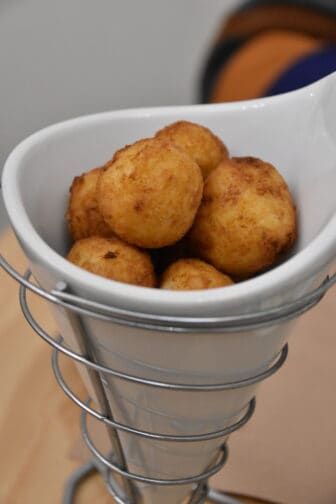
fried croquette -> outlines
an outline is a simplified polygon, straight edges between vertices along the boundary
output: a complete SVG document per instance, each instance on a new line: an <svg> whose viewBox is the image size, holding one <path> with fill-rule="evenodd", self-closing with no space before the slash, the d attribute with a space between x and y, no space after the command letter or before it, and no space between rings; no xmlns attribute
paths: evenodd
<svg viewBox="0 0 336 504"><path fill-rule="evenodd" d="M220 270L236 278L247 278L268 268L276 262L281 254L290 249L296 238L296 213L292 198L285 181L273 165L253 157L237 157L222 162L205 181L203 199L189 236L192 244L197 254Z"/></svg>
<svg viewBox="0 0 336 504"><path fill-rule="evenodd" d="M173 244L183 237L191 226L201 201L203 186L203 182L200 168L185 152L166 140L155 139L151 138L139 141L118 151L106 165L98 183L98 198L99 208L104 219L118 236L127 242L145 248L158 248Z"/></svg>
<svg viewBox="0 0 336 504"><path fill-rule="evenodd" d="M70 188L70 195L66 218L71 236L74 241L94 235L101 236L113 236L112 230L103 219L99 211L96 192L97 182L102 170L100 167L92 170L77 177L75 177Z"/></svg>
<svg viewBox="0 0 336 504"><path fill-rule="evenodd" d="M156 279L153 266L148 253L139 250L115 237L106 238L104 237L94 236L76 241L68 254L67 259L74 264L98 275L117 281L147 287L156 287Z"/></svg>
<svg viewBox="0 0 336 504"><path fill-rule="evenodd" d="M181 259L169 266L167 270L163 273L160 288L174 290L194 290L207 289L232 285L234 283L229 276L225 275L209 264L198 259L191 258L189 259Z"/></svg>
<svg viewBox="0 0 336 504"><path fill-rule="evenodd" d="M187 121L178 121L167 126L156 133L156 138L167 139L186 151L200 167L204 179L209 175L212 170L216 168L223 158L228 158L228 150L222 141L207 128L203 126Z"/></svg>

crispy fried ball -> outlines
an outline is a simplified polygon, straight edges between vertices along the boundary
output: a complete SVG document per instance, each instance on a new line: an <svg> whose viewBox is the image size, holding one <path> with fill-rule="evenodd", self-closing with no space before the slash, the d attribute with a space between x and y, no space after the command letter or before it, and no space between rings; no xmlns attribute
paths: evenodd
<svg viewBox="0 0 336 504"><path fill-rule="evenodd" d="M103 219L99 211L96 193L97 181L103 169L99 167L77 177L75 177L70 188L70 197L66 217L70 233L73 239L76 240L94 235L103 236L112 236L113 232Z"/></svg>
<svg viewBox="0 0 336 504"><path fill-rule="evenodd" d="M241 157L223 161L205 182L203 199L190 234L192 244L199 255L220 270L238 278L246 278L269 267L286 251L293 245L296 237L296 211L289 190L285 182L273 165L252 157Z"/></svg>
<svg viewBox="0 0 336 504"><path fill-rule="evenodd" d="M105 166L104 171L98 182L98 196L99 208L105 220L111 227L116 234L129 243L146 248L157 248L173 244L179 240L191 226L202 198L203 182L199 166L183 151L167 141L156 139L143 139L118 151L110 162Z"/></svg>
<svg viewBox="0 0 336 504"><path fill-rule="evenodd" d="M164 273L162 277L160 288L174 290L194 290L207 289L232 285L234 282L226 275L220 272L215 268L205 262L198 259L191 258L189 259L181 259L170 265Z"/></svg>
<svg viewBox="0 0 336 504"><path fill-rule="evenodd" d="M216 168L223 158L228 158L228 151L224 143L207 128L203 126L187 121L178 121L167 126L155 134L157 138L167 139L186 151L200 167L203 175L204 180L209 175L212 170Z"/></svg>
<svg viewBox="0 0 336 504"><path fill-rule="evenodd" d="M67 257L70 262L91 272L104 277L121 282L148 287L155 287L156 283L155 275L152 263L148 254L126 243L115 237L106 238L104 237L93 236L78 241L73 245Z"/></svg>

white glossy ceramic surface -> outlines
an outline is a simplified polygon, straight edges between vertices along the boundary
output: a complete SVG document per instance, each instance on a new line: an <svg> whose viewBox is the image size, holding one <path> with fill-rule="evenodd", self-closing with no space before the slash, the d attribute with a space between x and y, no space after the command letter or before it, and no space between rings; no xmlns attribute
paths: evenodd
<svg viewBox="0 0 336 504"><path fill-rule="evenodd" d="M19 145L7 160L2 178L5 203L13 227L38 281L45 289L52 289L60 279L65 281L75 293L106 304L156 314L209 316L251 312L257 309L276 306L306 292L322 280L336 254L336 73L316 84L295 92L276 97L232 104L145 109L111 112L77 119L52 126L33 135ZM287 180L297 205L299 218L299 239L292 256L279 266L260 276L229 288L187 292L172 292L136 287L107 280L91 274L72 265L63 258L68 246L64 217L69 186L74 176L105 162L116 149L139 138L153 135L155 131L168 123L179 119L186 119L206 125L224 140L233 155L254 155L274 163ZM288 338L288 324L231 334L205 333L190 333L182 334L142 330L111 324L86 317L83 324L93 343L100 361L116 369L146 378L189 383L215 383L251 376L268 366ZM116 419L150 431L180 434L201 433L218 429L231 423L255 393L254 385L239 390L211 393L167 392L107 379L106 387ZM150 476L171 478L192 475L204 470L212 460L219 441L191 444L144 441L123 433L122 438L130 469ZM171 488L143 488L145 504L176 504L181 502L190 488ZM57 316L62 334L69 340L72 336L63 314Z"/></svg>
<svg viewBox="0 0 336 504"><path fill-rule="evenodd" d="M321 272L333 257L335 249L336 223L333 186L335 188L335 123L336 91L335 74L311 86L295 92L271 98L230 104L126 110L84 117L51 126L29 137L15 149L6 162L2 178L5 203L12 224L28 256L34 265L34 270L51 288L57 280L64 280L71 285L74 291L114 305L163 314L207 314L239 312L251 306L272 305L297 294L311 277ZM191 120L208 126L226 142L232 155L255 155L274 163L287 180L297 203L300 222L299 239L295 256L279 267L259 277L226 289L218 289L205 292L180 292L158 291L109 281L77 268L63 259L67 246L65 223L63 218L69 186L74 176L105 162L116 149L141 137L151 136L157 129L170 122L181 118Z"/></svg>

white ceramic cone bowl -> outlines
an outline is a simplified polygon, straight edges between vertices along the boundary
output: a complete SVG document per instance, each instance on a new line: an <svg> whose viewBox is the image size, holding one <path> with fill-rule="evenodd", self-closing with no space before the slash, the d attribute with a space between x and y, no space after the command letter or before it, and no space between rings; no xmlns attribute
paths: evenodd
<svg viewBox="0 0 336 504"><path fill-rule="evenodd" d="M33 135L19 145L7 160L2 179L5 204L14 230L29 260L35 277L44 288L50 290L63 280L75 294L116 307L153 314L167 315L214 316L248 313L277 306L294 299L316 286L324 277L336 254L336 74L296 92L276 97L232 104L142 109L112 112L80 118L52 126ZM283 264L260 276L228 288L203 291L177 292L136 287L107 280L78 268L63 259L69 245L64 217L70 185L74 176L104 163L119 148L138 139L151 136L160 128L181 118L209 126L227 144L232 155L253 155L273 163L286 178L297 205L299 220L299 239L293 254ZM113 324L86 317L82 321L94 344L100 362L117 370L143 377L172 382L204 384L229 381L252 376L267 367L279 352L288 337L288 324L272 325L263 329L232 333L180 333L154 331ZM255 386L220 392L172 392L112 380L106 375L106 386L116 420L150 431L170 434L200 434L229 426L255 394ZM175 478L194 475L204 470L213 459L221 440L198 443L173 443L143 440L127 434L121 434L130 470L151 477ZM181 502L190 488L144 487L144 504L172 504ZM69 327L63 313L58 312L57 319L64 338L71 341Z"/></svg>

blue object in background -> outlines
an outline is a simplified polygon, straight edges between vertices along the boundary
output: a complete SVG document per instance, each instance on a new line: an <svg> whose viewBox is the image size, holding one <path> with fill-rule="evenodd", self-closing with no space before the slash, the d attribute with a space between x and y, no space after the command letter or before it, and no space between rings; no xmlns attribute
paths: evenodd
<svg viewBox="0 0 336 504"><path fill-rule="evenodd" d="M310 84L336 71L336 46L328 46L320 49L320 50L301 59L296 63L285 71L272 85L265 93L266 96L270 96L292 91Z"/></svg>

